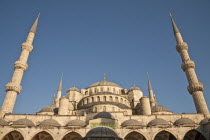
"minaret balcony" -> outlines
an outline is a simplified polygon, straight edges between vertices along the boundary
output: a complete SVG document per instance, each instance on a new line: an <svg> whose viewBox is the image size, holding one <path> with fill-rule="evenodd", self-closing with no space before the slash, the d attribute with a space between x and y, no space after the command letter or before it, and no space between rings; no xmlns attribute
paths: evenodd
<svg viewBox="0 0 210 140"><path fill-rule="evenodd" d="M198 82L198 83L191 84L188 86L188 90L190 94L191 94L197 91L202 91L203 92L204 91L204 87L202 83Z"/></svg>
<svg viewBox="0 0 210 140"><path fill-rule="evenodd" d="M6 86L6 91L15 91L16 93L20 93L21 89L22 91L22 86L21 85L17 85L14 83L13 82L9 82Z"/></svg>
<svg viewBox="0 0 210 140"><path fill-rule="evenodd" d="M28 65L23 63L20 61L16 61L14 65L15 69L22 69L24 72L28 67Z"/></svg>
<svg viewBox="0 0 210 140"><path fill-rule="evenodd" d="M27 50L30 52L33 50L33 46L31 44L24 42L22 45L22 50L26 49Z"/></svg>
<svg viewBox="0 0 210 140"><path fill-rule="evenodd" d="M190 60L186 61L184 61L181 66L183 70L184 71L185 71L190 68L194 68L193 69L195 68L195 64L194 61Z"/></svg>
<svg viewBox="0 0 210 140"><path fill-rule="evenodd" d="M176 48L176 49L180 54L182 50L188 50L188 44L186 42L182 42L182 43L177 45Z"/></svg>

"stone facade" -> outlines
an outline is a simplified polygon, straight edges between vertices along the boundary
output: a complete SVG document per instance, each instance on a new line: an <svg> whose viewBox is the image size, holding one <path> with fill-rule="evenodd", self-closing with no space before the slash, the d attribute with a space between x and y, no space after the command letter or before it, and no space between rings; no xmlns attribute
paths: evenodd
<svg viewBox="0 0 210 140"><path fill-rule="evenodd" d="M91 140L96 140L95 138L102 140L120 139L131 140L204 140L210 139L210 116L203 94L203 86L199 81L195 72L195 64L189 57L187 44L182 39L182 37L172 17L171 17L175 38L177 42L177 50L180 54L183 63L182 68L186 75L189 83L188 90L192 96L197 110L197 114L175 114L163 106L157 104L150 80L148 75L148 87L149 97L144 96L140 88L134 86L128 90L112 82L106 81L106 74L103 81L97 82L84 89L77 89L75 85L67 91L65 96L61 97L62 91L62 77L59 85L56 97L53 99L53 103L43 108L35 114L12 114L16 99L21 90L21 82L24 72L28 68L27 61L30 53L33 49L32 45L36 32L38 21L38 16L29 33L26 41L22 46L22 51L19 60L15 62L14 67L15 67L12 79L6 86L6 91L7 91L0 114L0 139L5 140Z"/></svg>

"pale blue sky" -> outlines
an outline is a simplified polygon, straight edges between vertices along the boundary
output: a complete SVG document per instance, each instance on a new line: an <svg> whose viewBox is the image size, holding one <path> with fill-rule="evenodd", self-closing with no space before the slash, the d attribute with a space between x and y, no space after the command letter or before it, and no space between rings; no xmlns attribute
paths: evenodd
<svg viewBox="0 0 210 140"><path fill-rule="evenodd" d="M191 95L187 91L188 84L184 73L180 67L181 63L181 59L175 48L176 43L173 34L170 20L168 12L172 13L185 41L189 44L189 51L191 58L196 64L196 71L200 81L204 84L205 88L204 94L209 107L210 105L210 77L209 79L210 66L209 62L210 58L210 27L209 29L210 21L209 17L210 13L210 1L204 0L200 1L196 0L178 0L174 1L164 0L153 1L145 0L72 0L65 1L41 0L32 1L28 0L11 2L6 0L0 0L0 44L0 103L1 105L5 95L5 86L10 80L13 73L13 65L20 55L21 45L25 40L28 33L39 11L41 14L37 34L34 43L34 50L30 55L28 63L29 69L25 72L22 83L23 91L18 95L14 113L34 113L38 111L43 107L51 104L52 97L56 93L61 73L64 72L63 83L63 91L62 95L64 96L67 90L75 84L79 88L85 88L94 83L103 80L103 73L107 72L107 80L114 82L127 89L133 86L134 83L141 88L145 96L148 96L146 72L149 72L154 91L157 97L158 104L165 106L176 113L196 113Z"/></svg>

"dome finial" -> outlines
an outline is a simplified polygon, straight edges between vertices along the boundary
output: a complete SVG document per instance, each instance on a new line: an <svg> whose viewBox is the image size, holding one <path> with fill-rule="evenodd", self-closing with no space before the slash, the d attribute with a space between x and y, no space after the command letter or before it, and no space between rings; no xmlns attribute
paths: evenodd
<svg viewBox="0 0 210 140"><path fill-rule="evenodd" d="M104 81L106 81L106 73L104 73Z"/></svg>
<svg viewBox="0 0 210 140"><path fill-rule="evenodd" d="M36 30L37 28L38 22L40 15L40 13L39 13L35 21L30 30L30 32L34 32L32 33L36 34Z"/></svg>

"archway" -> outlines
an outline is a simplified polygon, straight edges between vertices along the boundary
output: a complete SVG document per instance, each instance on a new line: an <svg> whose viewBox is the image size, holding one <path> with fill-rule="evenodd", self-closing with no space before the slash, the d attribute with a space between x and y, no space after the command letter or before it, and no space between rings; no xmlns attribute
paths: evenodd
<svg viewBox="0 0 210 140"><path fill-rule="evenodd" d="M141 134L137 132L132 132L128 134L127 134L125 138L125 140L146 140L146 138Z"/></svg>
<svg viewBox="0 0 210 140"><path fill-rule="evenodd" d="M163 131L159 132L155 137L154 140L176 140L176 137L174 135L167 131Z"/></svg>
<svg viewBox="0 0 210 140"><path fill-rule="evenodd" d="M53 140L53 137L47 132L43 131L41 132L40 132L33 137L32 140Z"/></svg>
<svg viewBox="0 0 210 140"><path fill-rule="evenodd" d="M82 138L83 137L79 134L75 132L71 132L67 134L66 134L62 140L81 140Z"/></svg>
<svg viewBox="0 0 210 140"><path fill-rule="evenodd" d="M206 140L206 138L199 132L195 130L192 130L188 131L185 135L183 140Z"/></svg>
<svg viewBox="0 0 210 140"><path fill-rule="evenodd" d="M12 131L10 132L6 135L4 137L2 140L24 140L23 136L20 132L16 131Z"/></svg>

